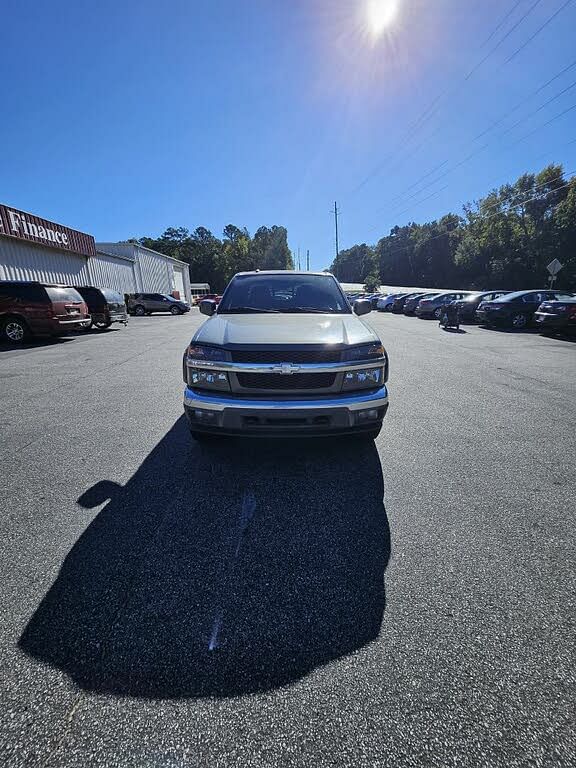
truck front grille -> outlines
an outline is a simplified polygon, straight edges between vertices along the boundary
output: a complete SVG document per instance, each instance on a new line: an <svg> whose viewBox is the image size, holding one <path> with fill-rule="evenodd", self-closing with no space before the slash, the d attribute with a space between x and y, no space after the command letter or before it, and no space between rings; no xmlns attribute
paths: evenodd
<svg viewBox="0 0 576 768"><path fill-rule="evenodd" d="M334 385L336 374L330 372L326 373L296 373L291 375L287 375L272 373L237 373L238 382L242 388L247 388L265 390L301 390L324 389L330 388Z"/></svg>
<svg viewBox="0 0 576 768"><path fill-rule="evenodd" d="M256 349L236 350L232 350L231 353L233 362L246 363L287 363L302 364L309 363L313 364L341 362L341 350L328 347L312 347L308 349L284 347L283 349L277 350Z"/></svg>

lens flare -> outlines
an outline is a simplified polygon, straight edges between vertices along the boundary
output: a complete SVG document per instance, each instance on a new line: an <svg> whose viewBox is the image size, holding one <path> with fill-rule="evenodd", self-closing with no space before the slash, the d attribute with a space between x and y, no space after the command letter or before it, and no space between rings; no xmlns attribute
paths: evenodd
<svg viewBox="0 0 576 768"><path fill-rule="evenodd" d="M385 30L392 26L397 16L399 3L398 0L366 0L366 20L369 31L373 38L377 38L381 36Z"/></svg>

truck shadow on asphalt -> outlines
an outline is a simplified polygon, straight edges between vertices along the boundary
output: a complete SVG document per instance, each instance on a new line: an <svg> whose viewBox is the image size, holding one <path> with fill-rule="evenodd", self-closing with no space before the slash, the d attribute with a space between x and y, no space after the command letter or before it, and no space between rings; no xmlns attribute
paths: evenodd
<svg viewBox="0 0 576 768"><path fill-rule="evenodd" d="M183 416L156 446L124 487L108 481L99 482L80 497L79 504L88 509L106 502L65 559L57 579L25 628L18 645L25 653L68 674L79 687L93 692L154 698L239 696L288 685L323 665L357 651L378 637L385 607L384 573L390 556L390 533L383 501L384 488L380 461L374 444L350 438L312 441L220 441L204 448L190 438Z"/></svg>

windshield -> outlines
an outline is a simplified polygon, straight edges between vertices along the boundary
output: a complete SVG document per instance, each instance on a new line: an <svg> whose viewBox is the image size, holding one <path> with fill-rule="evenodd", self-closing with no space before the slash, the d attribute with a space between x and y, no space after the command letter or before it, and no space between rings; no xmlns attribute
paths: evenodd
<svg viewBox="0 0 576 768"><path fill-rule="evenodd" d="M124 299L122 295L118 292L111 289L105 288L101 288L100 290L107 302L114 303L124 303Z"/></svg>
<svg viewBox="0 0 576 768"><path fill-rule="evenodd" d="M80 303L84 301L81 295L74 288L64 287L46 287L46 291L52 301L72 303Z"/></svg>
<svg viewBox="0 0 576 768"><path fill-rule="evenodd" d="M301 312L350 314L350 306L334 278L330 276L306 274L248 274L236 276L226 290L217 313L248 313L252 312L295 313Z"/></svg>

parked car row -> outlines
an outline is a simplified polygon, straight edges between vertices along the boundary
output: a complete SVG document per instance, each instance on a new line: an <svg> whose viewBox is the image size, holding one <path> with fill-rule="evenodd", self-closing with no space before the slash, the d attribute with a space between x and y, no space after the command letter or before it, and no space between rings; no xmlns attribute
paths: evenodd
<svg viewBox="0 0 576 768"><path fill-rule="evenodd" d="M146 315L161 311L179 315L190 310L190 306L185 302L160 294L142 294L124 295L113 289L88 286L71 286L33 281L0 281L0 340L12 344L24 342L31 336L60 336L72 331L95 329L104 330L116 323L126 325L129 314Z"/></svg>
<svg viewBox="0 0 576 768"><path fill-rule="evenodd" d="M490 326L507 327L520 330L534 325L543 329L576 329L576 295L569 292L547 289L535 289L515 292L501 290L483 291L449 291L417 293L394 293L378 298L377 309L383 312L392 312L398 314L415 315L421 318L434 318L440 320L444 313L444 309L449 305L458 307L459 321L476 322Z"/></svg>
<svg viewBox="0 0 576 768"><path fill-rule="evenodd" d="M576 298L574 294L561 291L547 290L533 290L508 293L492 301L483 301L479 304L476 314L476 319L481 323L492 326L504 326L516 329L523 329L534 324L542 328L548 328L565 329L576 328Z"/></svg>
<svg viewBox="0 0 576 768"><path fill-rule="evenodd" d="M382 297L382 293L349 293L345 295L352 307L355 301L361 299L369 300L372 305L372 309L376 309L378 300Z"/></svg>

